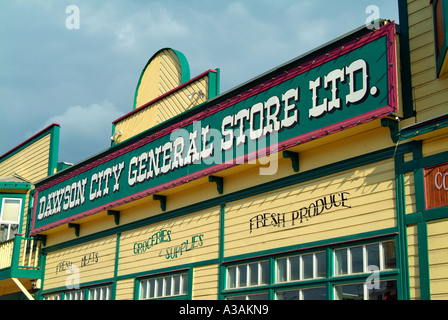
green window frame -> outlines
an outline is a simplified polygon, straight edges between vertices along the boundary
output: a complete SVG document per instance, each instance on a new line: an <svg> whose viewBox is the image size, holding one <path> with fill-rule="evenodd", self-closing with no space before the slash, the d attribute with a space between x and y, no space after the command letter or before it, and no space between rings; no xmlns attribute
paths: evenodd
<svg viewBox="0 0 448 320"><path fill-rule="evenodd" d="M109 283L105 284L94 285L88 286L61 291L48 293L43 295L43 300L114 300L113 293L113 284Z"/></svg>
<svg viewBox="0 0 448 320"><path fill-rule="evenodd" d="M258 259L252 259L242 262L230 262L225 264L225 288L222 292L223 299L228 300L309 300L364 299L399 299L396 235L374 240L360 240L343 244L323 246L313 249L299 250L282 254L275 254ZM263 277L269 281L249 283L250 266L258 264L265 264L268 275ZM352 290L358 289L362 287L361 295L351 295Z"/></svg>
<svg viewBox="0 0 448 320"><path fill-rule="evenodd" d="M20 234L22 229L22 225L24 213L25 199L25 194L3 193L4 194L0 194L0 242L6 241L14 238L16 234ZM18 217L17 221L9 221L9 219L5 219L4 214L4 209L8 201L19 201L19 210ZM17 226L16 228L12 229L11 228L12 225Z"/></svg>
<svg viewBox="0 0 448 320"><path fill-rule="evenodd" d="M159 275L156 275L142 278L138 280L138 300L159 300L188 299L190 290L190 285L191 281L190 274L187 270L186 272L176 272Z"/></svg>

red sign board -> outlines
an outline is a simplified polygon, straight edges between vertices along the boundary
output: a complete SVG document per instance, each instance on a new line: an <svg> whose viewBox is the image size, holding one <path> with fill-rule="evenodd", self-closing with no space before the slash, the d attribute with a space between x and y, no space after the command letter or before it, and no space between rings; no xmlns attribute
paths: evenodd
<svg viewBox="0 0 448 320"><path fill-rule="evenodd" d="M425 189L426 209L436 208L448 205L448 163L443 164L427 168L424 169Z"/></svg>

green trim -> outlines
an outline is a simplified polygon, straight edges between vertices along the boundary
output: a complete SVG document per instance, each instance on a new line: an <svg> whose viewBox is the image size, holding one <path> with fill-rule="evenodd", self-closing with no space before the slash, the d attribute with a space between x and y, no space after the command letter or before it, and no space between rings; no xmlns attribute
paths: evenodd
<svg viewBox="0 0 448 320"><path fill-rule="evenodd" d="M448 127L448 114L444 114L440 116L420 123L419 123L406 127L400 130L398 137L399 141L410 139L423 134L427 133L443 128Z"/></svg>
<svg viewBox="0 0 448 320"><path fill-rule="evenodd" d="M220 91L220 69L218 68L214 70L216 71L216 73L212 72L209 72L208 91L208 100L209 100L219 95Z"/></svg>
<svg viewBox="0 0 448 320"><path fill-rule="evenodd" d="M208 177L208 181L216 183L217 187L217 190L219 194L223 194L224 192L224 179L223 177L215 176L212 175Z"/></svg>
<svg viewBox="0 0 448 320"><path fill-rule="evenodd" d="M60 132L60 127L58 126L53 126L51 129L51 136L49 152L48 174L48 176L49 176L53 175L56 171L58 167L59 146Z"/></svg>
<svg viewBox="0 0 448 320"><path fill-rule="evenodd" d="M408 255L407 230L405 223L405 190L404 175L396 173L395 184L396 203L397 225L399 232L399 234L396 245L398 249L396 259L397 266L400 270L398 291L400 292L400 296L405 300L410 300L410 294L409 268ZM398 154L395 159L395 168L399 168L403 160L403 154Z"/></svg>
<svg viewBox="0 0 448 320"><path fill-rule="evenodd" d="M417 224L418 242L418 253L419 269L420 291L420 298L423 300L431 300L430 280L429 259L428 243L427 222L421 222Z"/></svg>
<svg viewBox="0 0 448 320"><path fill-rule="evenodd" d="M4 198L13 199L20 199L21 201L20 215L20 219L18 229L18 233L21 234L23 229L23 223L25 214L24 209L25 211L26 194L22 193L0 193L0 211L2 208L3 204L3 200Z"/></svg>
<svg viewBox="0 0 448 320"><path fill-rule="evenodd" d="M283 158L288 158L291 160L291 164L294 172L299 172L299 153L294 152L290 151L283 151L282 156L283 154Z"/></svg>
<svg viewBox="0 0 448 320"><path fill-rule="evenodd" d="M385 118L381 119L381 126L389 128L391 137L393 143L397 143L399 140L398 135L399 131L398 126L398 122L399 121L388 118Z"/></svg>
<svg viewBox="0 0 448 320"><path fill-rule="evenodd" d="M322 240L298 244L272 249L270 249L238 255L225 257L223 260L223 264L233 264L237 262L248 261L255 259L261 259L264 257L274 255L288 255L293 252L300 251L305 253L318 250L321 247L332 247L345 246L349 243L354 242L360 243L371 242L378 238L389 238L394 237L399 233L396 227L355 234L333 238Z"/></svg>
<svg viewBox="0 0 448 320"><path fill-rule="evenodd" d="M120 245L121 239L121 233L118 233L116 239L116 247L114 269L114 279L117 279L118 276L119 262ZM112 295L114 300L116 299L117 283L119 281L114 280L114 282L112 288Z"/></svg>
<svg viewBox="0 0 448 320"><path fill-rule="evenodd" d="M135 90L134 97L133 107L134 111L137 108L136 103L138 93L142 78L147 68L152 61L158 54L164 50L172 50L176 55L178 59L180 65L181 71L181 84L182 84L190 80L190 70L188 61L183 53L179 51L175 50L171 48L163 48L156 52L148 61L143 69L141 73ZM113 127L113 134L115 130L115 127Z"/></svg>
<svg viewBox="0 0 448 320"><path fill-rule="evenodd" d="M1 189L6 189L23 190L29 190L31 187L31 183L25 182L0 182L0 191L1 193Z"/></svg>
<svg viewBox="0 0 448 320"><path fill-rule="evenodd" d="M217 300L223 300L222 292L225 288L226 274L226 269L223 265L224 258L225 242L225 211L226 205L222 204L220 207L220 214L219 237L219 253L218 264L219 262L218 269L218 295Z"/></svg>
<svg viewBox="0 0 448 320"><path fill-rule="evenodd" d="M413 94L411 70L411 65L410 52L408 11L407 4L407 0L398 0L399 22L400 22L399 33L399 43L400 67L397 71L401 81L401 92L403 115L404 119L414 116L414 107Z"/></svg>
<svg viewBox="0 0 448 320"><path fill-rule="evenodd" d="M72 223L68 223L68 228L74 228L76 238L77 237L79 237L80 231L80 224Z"/></svg>
<svg viewBox="0 0 448 320"><path fill-rule="evenodd" d="M47 135L50 134L56 133L59 139L59 124L52 124L46 128L36 134L21 144L12 149L6 153L0 156L0 163L15 155L16 154L25 149L37 141L41 139Z"/></svg>

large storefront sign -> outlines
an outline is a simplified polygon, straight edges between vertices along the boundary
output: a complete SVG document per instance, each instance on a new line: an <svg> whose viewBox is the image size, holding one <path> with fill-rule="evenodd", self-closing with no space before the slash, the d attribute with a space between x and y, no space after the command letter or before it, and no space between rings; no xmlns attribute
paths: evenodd
<svg viewBox="0 0 448 320"><path fill-rule="evenodd" d="M148 131L148 135L136 142L112 149L100 158L40 184L37 188L32 225L32 234L93 214L111 209L127 202L146 197L201 177L213 174L227 168L271 154L390 114L397 111L395 43L395 27L391 23L374 32L370 32L324 53L314 53L291 62L285 70L275 71L236 90L234 96L210 101L191 117L180 121L174 125L162 127L156 132Z"/></svg>
<svg viewBox="0 0 448 320"><path fill-rule="evenodd" d="M436 208L444 206L448 206L448 163L443 164L427 168L424 169L425 186L425 190L426 208L429 209Z"/></svg>

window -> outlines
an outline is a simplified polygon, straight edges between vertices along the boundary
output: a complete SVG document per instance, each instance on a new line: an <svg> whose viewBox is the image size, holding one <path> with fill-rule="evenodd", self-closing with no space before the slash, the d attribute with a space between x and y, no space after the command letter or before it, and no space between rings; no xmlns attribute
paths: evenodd
<svg viewBox="0 0 448 320"><path fill-rule="evenodd" d="M279 300L327 300L326 287L317 287L315 288L310 288L282 291L276 292L276 299Z"/></svg>
<svg viewBox="0 0 448 320"><path fill-rule="evenodd" d="M316 278L326 277L326 252L316 252L318 253L313 253L280 258L276 260L276 283L286 282L296 281Z"/></svg>
<svg viewBox="0 0 448 320"><path fill-rule="evenodd" d="M173 297L180 296L188 294L188 273L179 274L157 277L140 281L140 300L146 299L163 298Z"/></svg>
<svg viewBox="0 0 448 320"><path fill-rule="evenodd" d="M228 300L268 300L268 293L255 293L257 294L241 295L229 296L225 299Z"/></svg>
<svg viewBox="0 0 448 320"><path fill-rule="evenodd" d="M389 281L380 281L378 286L375 289L375 285L369 286L365 283L361 283L338 285L334 286L335 292L335 300L397 300L397 283L394 279Z"/></svg>
<svg viewBox="0 0 448 320"><path fill-rule="evenodd" d="M62 300L62 293L57 293L59 294L52 294L44 296L44 300Z"/></svg>
<svg viewBox="0 0 448 320"><path fill-rule="evenodd" d="M85 292L85 290L73 290L75 291L70 291L65 294L65 300L84 300Z"/></svg>
<svg viewBox="0 0 448 320"><path fill-rule="evenodd" d="M335 275L342 275L368 272L374 270L381 270L392 269L396 267L395 244L392 240L387 242L383 242L339 249L334 251Z"/></svg>
<svg viewBox="0 0 448 320"><path fill-rule="evenodd" d="M89 292L89 300L111 300L111 294L112 286L110 285L108 286L104 286L90 289Z"/></svg>
<svg viewBox="0 0 448 320"><path fill-rule="evenodd" d="M1 203L0 220L0 241L5 241L10 239L14 237L19 231L20 216L22 204L22 200L13 198L3 198Z"/></svg>
<svg viewBox="0 0 448 320"><path fill-rule="evenodd" d="M255 262L251 263L228 267L227 270L227 288L232 289L257 286L267 284L269 283L269 263L266 259L266 261Z"/></svg>
<svg viewBox="0 0 448 320"><path fill-rule="evenodd" d="M313 252L309 249L286 254L285 253L274 255L259 261L242 262L226 265L226 287L223 291L224 297L229 300L261 300L265 299L286 300L303 300L354 299L367 300L398 299L397 278L399 272L396 265L396 248L394 239L389 238L382 241L370 242L352 242L351 246L344 244L328 246L324 248L320 247Z"/></svg>
<svg viewBox="0 0 448 320"><path fill-rule="evenodd" d="M44 300L63 300L61 299L68 300L112 300L112 285L104 285L97 287L90 287L62 292L54 293L44 296Z"/></svg>

